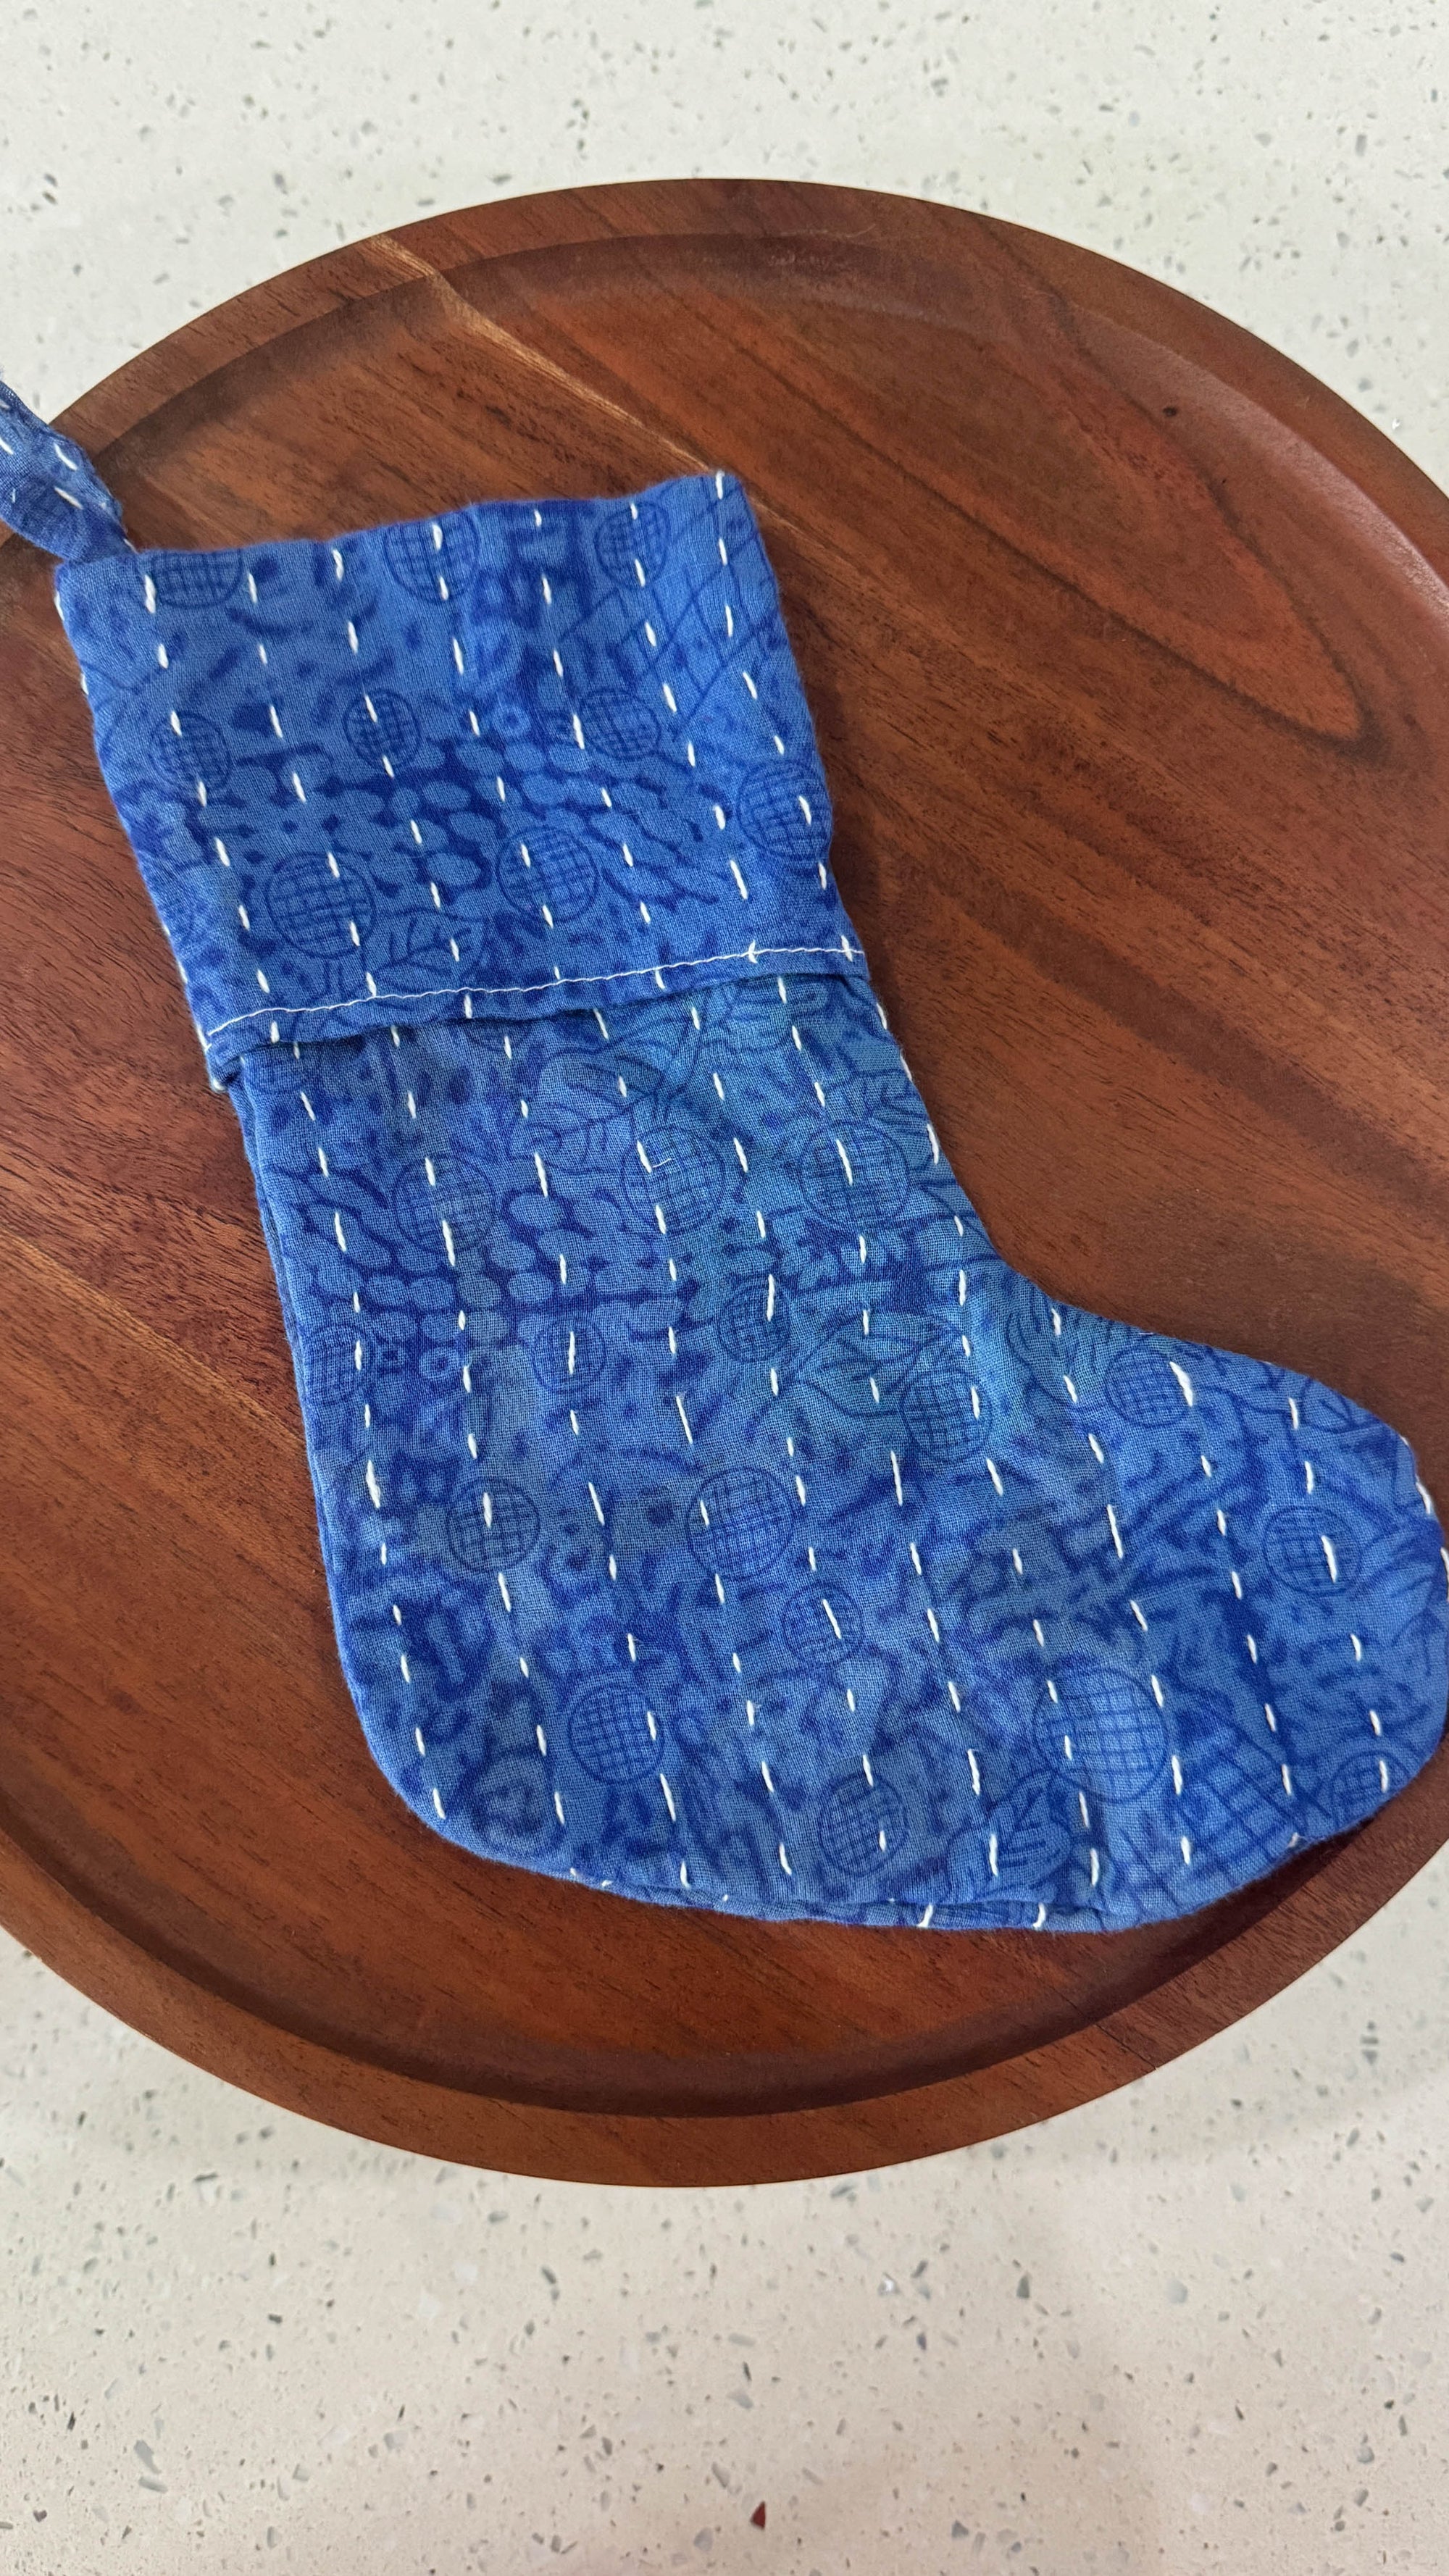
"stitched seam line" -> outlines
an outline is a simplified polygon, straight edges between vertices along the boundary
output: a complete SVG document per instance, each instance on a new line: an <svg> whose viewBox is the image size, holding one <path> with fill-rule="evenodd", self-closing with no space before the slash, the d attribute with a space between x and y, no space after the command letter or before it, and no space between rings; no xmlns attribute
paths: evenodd
<svg viewBox="0 0 1449 2576"><path fill-rule="evenodd" d="M583 985L682 971L723 962L754 962L767 957L810 955L863 959L863 953L843 940L840 946L752 947L684 960L671 960L598 975L558 977L532 984L490 988L471 985L369 994L319 1005L288 1005L276 1002L226 1020L202 1034L205 1045L231 1028L259 1019L322 1014L384 1004L469 995L481 998L521 997Z"/></svg>

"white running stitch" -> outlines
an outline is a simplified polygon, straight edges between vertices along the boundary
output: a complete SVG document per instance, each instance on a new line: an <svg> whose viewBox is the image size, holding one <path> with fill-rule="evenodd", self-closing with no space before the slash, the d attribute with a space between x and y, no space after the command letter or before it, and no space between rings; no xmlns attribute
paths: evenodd
<svg viewBox="0 0 1449 2576"><path fill-rule="evenodd" d="M678 1826L678 1807L666 1773L661 1769L657 1776L672 1826ZM597 1522L608 1540L608 1518L595 1482L585 1479ZM556 1786L553 1791L554 1809L561 1826L568 1827L562 1795ZM680 1395L675 1398L687 1442L693 1446L693 1435ZM631 1665L637 1663L637 1641L633 1631L625 1630L626 1643ZM679 1884L687 1889L692 1888L686 1857L679 1860ZM646 1705L645 1716L651 1740L657 1740L658 1726L653 1710ZM541 1725L535 1729L541 1756L548 1760L547 1738ZM617 1561L611 1548L607 1557L610 1581L618 1580ZM581 1436L578 1414L571 1406L568 1418L575 1438ZM560 1255L560 1287L567 1287L566 1256ZM505 1058L511 1067L513 1058L511 1037L504 1036ZM525 1679L530 1678L527 1660L520 1654L519 1663ZM641 1144L637 1149L647 1172L650 1167ZM534 1158L543 1185L544 1167L539 1156ZM573 1366L573 1331L570 1327L570 1372ZM612 1043L601 1016L597 1015L607 1043ZM727 1894L721 1890L718 1901L727 1903ZM505 1591L505 1607L513 1608Z"/></svg>
<svg viewBox="0 0 1449 2576"><path fill-rule="evenodd" d="M797 1023L790 1020L791 1037L821 1109L825 1109L824 1093L818 1080L809 1074L809 1063ZM854 1188L855 1176L847 1149L827 1117L822 1132L832 1134L848 1186ZM944 1664L946 1652L936 1611L928 1598L925 1610L925 1618L940 1659ZM896 1501L903 1512L906 1508L906 1498L898 1455L893 1449L890 1453ZM954 1679L948 1672L945 1677L946 1689L954 1710L960 1716L962 1705L959 1690ZM974 1750L967 1749L974 1795L979 1799L981 1794L980 1772ZM924 1585L927 1581L917 1545L911 1542L909 1553L915 1575ZM790 1013L790 1003L783 977L776 977L777 989L787 1021ZM876 1785L869 1754L863 1752L861 1757L864 1775L871 1790ZM844 1684L847 1706L853 1719L858 1714L854 1689ZM997 1875L997 1838L993 1833L990 1838L991 1870L993 1877ZM863 1269L868 1259L867 1239L862 1233L856 1236ZM935 1910L932 1902L918 1920L918 1928L926 1928ZM822 1598L821 1605L838 1635L838 1624L828 1601ZM934 1133L927 1119L927 1131L932 1143L934 1160L941 1159ZM869 1338L869 1307L862 1309L863 1338ZM886 1849L885 1829L879 1828L880 1848ZM888 1026L878 1001L876 1006L883 1028ZM773 1368L771 1374L772 1391L778 1394L778 1386ZM793 1459L794 1440L787 1440L787 1447ZM815 1564L815 1550L809 1550L812 1572ZM877 1401L876 1384L873 1378L870 1382ZM802 1505L805 1499L803 1487L799 1487ZM772 1274L769 1287L773 1296L774 1279ZM888 1900L902 1904L908 1900Z"/></svg>
<svg viewBox="0 0 1449 2576"><path fill-rule="evenodd" d="M1191 1375L1174 1360L1168 1363L1185 1405L1191 1409L1197 1402ZM1109 1501L1104 1509L1118 1560L1126 1559L1123 1539L1114 1504ZM1174 1796L1182 1797L1184 1771L1180 1741L1169 1753ZM1095 1433L1085 1435L1095 1460L1105 1473L1117 1473ZM1149 1669L1148 1680L1157 1708L1166 1714L1167 1704L1159 1673ZM1189 1835L1179 1834L1178 1845L1185 1868L1193 1866L1194 1848ZM1140 1630L1146 1635L1149 1624L1135 1596L1128 1599ZM1081 1401L1072 1377L1063 1374L1063 1382L1074 1407ZM1091 1886L1099 1884L1100 1856L1093 1846ZM1083 1821L1091 1829L1085 1798L1079 1790ZM1060 1312L1054 1305L1051 1310L1058 1335L1061 1331ZM1057 1697L1055 1682L1048 1680L1048 1690L1054 1702ZM1070 1759L1070 1736L1064 1736L1063 1741ZM1204 1456L1204 1472L1212 1473Z"/></svg>
<svg viewBox="0 0 1449 2576"><path fill-rule="evenodd" d="M375 1512L382 1509L383 1495L373 1456L367 1456L365 1478L368 1497ZM354 1370L360 1375L372 1352L359 1330L354 1335ZM400 1677L410 1693L414 1687L407 1648L399 1643L397 1650ZM413 1734L420 1760L426 1765L431 1761L420 1723L414 1714ZM447 1811L435 1779L429 1782L434 1809L440 1821L446 1821ZM305 1089L298 1088L298 1096L314 1128L318 1115ZM360 1290L355 1284L352 1294L352 1311L360 1327L362 1316ZM373 1429L371 1400L363 1400L364 1427L370 1434ZM392 1602L393 1619L399 1631L406 1632L400 1603ZM339 1245L347 1251L339 1212L334 1210L334 1223ZM379 1545L380 1564L386 1566L389 1558L386 1540ZM324 1175L328 1168L319 1149Z"/></svg>
<svg viewBox="0 0 1449 2576"><path fill-rule="evenodd" d="M772 1800L777 1796L776 1784L767 1759L761 1758L758 1767L767 1793ZM777 1859L783 1875L793 1877L793 1868L783 1837L777 1838ZM757 1724L757 1701L742 1692L747 1726L752 1730ZM776 1290L774 1271L768 1276L766 1315L773 1315ZM681 1396L676 1391L675 1400L690 1446L694 1444ZM748 1173L750 1163L738 1137L733 1140L743 1173ZM719 1604L724 1607L726 1597L722 1576L716 1568L714 1579ZM806 1488L797 1473L795 1483L800 1508L806 1508ZM745 1675L737 1647L730 1657L742 1685ZM709 1526L708 1511L701 1493L695 1501L705 1527ZM697 1035L701 1033L699 1015L693 1004L686 1005ZM773 1397L779 1394L778 1379L773 1368L769 1371ZM717 1072L712 1078L722 1104L725 1096ZM808 1561L813 1572L815 1565L815 1549L807 1544ZM787 1436L786 1447L792 1461L795 1455L795 1441ZM672 1326L669 1331L671 1356L676 1352L675 1334ZM838 1636L841 1632L833 1614L823 1602ZM762 1209L756 1211L763 1238L765 1229ZM676 1267L671 1257L669 1267L673 1277Z"/></svg>
<svg viewBox="0 0 1449 2576"><path fill-rule="evenodd" d="M762 957L843 954L853 960L864 954L843 936L840 945L765 948L753 943L748 949L680 960L664 960L655 965L613 971L598 975L561 977L527 985L499 987L462 986L368 994L337 1002L314 1005L288 1005L274 1001L270 1007L232 1016L202 1034L204 1046L234 1026L283 1013L295 1016L326 1014L382 1002L414 1002L426 999L466 996L505 998L555 990L563 986L588 985L668 972L682 972L717 963L755 961Z"/></svg>

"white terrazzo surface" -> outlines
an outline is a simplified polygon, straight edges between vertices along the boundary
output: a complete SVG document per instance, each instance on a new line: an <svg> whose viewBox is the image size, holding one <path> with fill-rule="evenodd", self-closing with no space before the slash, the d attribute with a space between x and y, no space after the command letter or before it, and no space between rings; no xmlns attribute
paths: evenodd
<svg viewBox="0 0 1449 2576"><path fill-rule="evenodd" d="M22 2576L290 2567L318 2576L528 2569L568 2557L587 2576L686 2566L730 2576L1220 2570L1223 2576L1432 2576L1448 2562L1449 1914L1436 1864L1348 1949L1231 2034L1126 2094L1001 2145L849 2182L672 2196L548 2186L399 2159L251 2102L137 2039L0 1940L0 2567ZM1022 0L1013 10L906 7L897 0L711 0L648 11L635 0L417 0L414 6L48 9L0 0L0 373L52 408L190 314L307 255L427 209L567 182L696 172L797 174L946 196L1079 239L1167 277L1300 357L1449 483L1448 101L1449 59L1431 6Z"/></svg>

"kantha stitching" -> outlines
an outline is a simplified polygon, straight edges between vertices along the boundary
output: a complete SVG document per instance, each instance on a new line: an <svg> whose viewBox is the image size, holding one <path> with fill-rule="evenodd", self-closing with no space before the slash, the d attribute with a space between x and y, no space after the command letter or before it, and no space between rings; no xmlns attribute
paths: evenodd
<svg viewBox="0 0 1449 2576"><path fill-rule="evenodd" d="M202 1033L205 1046L229 1029L252 1020L322 1014L385 1003L410 1002L467 995L482 998L519 997L576 985L591 985L643 976L656 978L665 972L681 972L718 963L755 962L767 957L844 955L863 964L863 953L842 937L840 946L760 947L752 943L746 950L668 961L592 976L556 977L533 984L498 987L468 985L409 992L374 993L325 1004L290 1006L273 1001L264 1007L226 1020Z"/></svg>

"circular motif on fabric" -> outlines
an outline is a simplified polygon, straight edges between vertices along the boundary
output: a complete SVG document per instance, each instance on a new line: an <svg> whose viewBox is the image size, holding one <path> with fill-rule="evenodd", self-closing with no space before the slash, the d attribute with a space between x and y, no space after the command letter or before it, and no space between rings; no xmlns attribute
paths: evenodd
<svg viewBox="0 0 1449 2576"><path fill-rule="evenodd" d="M868 1782L863 1770L848 1775L822 1800L817 1821L821 1849L830 1867L844 1875L860 1878L886 1868L904 1849L908 1836L906 1809L897 1793L882 1781Z"/></svg>
<svg viewBox="0 0 1449 2576"><path fill-rule="evenodd" d="M582 700L580 715L588 749L620 761L641 760L656 748L659 737L658 719L647 705L625 691L605 688L594 692Z"/></svg>
<svg viewBox="0 0 1449 2576"><path fill-rule="evenodd" d="M152 766L166 785L185 790L195 798L198 779L204 784L209 798L223 791L231 775L232 758L223 732L211 719L185 710L176 710L177 724L168 716L151 733Z"/></svg>
<svg viewBox="0 0 1449 2576"><path fill-rule="evenodd" d="M823 841L825 810L824 790L818 774L803 764L779 758L748 770L738 797L738 822L751 840L782 857L812 857L817 844Z"/></svg>
<svg viewBox="0 0 1449 2576"><path fill-rule="evenodd" d="M864 1632L863 1618L857 1603L843 1588L824 1577L801 1588L786 1601L781 1616L781 1630L788 1650L801 1664L835 1663L846 1659L860 1647Z"/></svg>
<svg viewBox="0 0 1449 2576"><path fill-rule="evenodd" d="M707 1571L742 1581L755 1580L777 1569L792 1532L793 1512L788 1495L772 1475L755 1468L732 1468L710 1477L689 1507L687 1523L691 1550Z"/></svg>
<svg viewBox="0 0 1449 2576"><path fill-rule="evenodd" d="M595 555L604 574L613 581L638 587L636 563L642 563L646 579L652 579L662 567L670 550L667 514L658 501L645 496L632 503L619 502L602 515L594 534Z"/></svg>
<svg viewBox="0 0 1449 2576"><path fill-rule="evenodd" d="M1168 1355L1160 1343L1138 1338L1120 1349L1108 1364L1104 1389L1115 1410L1134 1426L1145 1428L1161 1428L1180 1419L1186 1408L1184 1392L1171 1367Z"/></svg>
<svg viewBox="0 0 1449 2576"><path fill-rule="evenodd" d="M801 1185L807 1201L819 1215L852 1231L891 1219L900 1209L910 1185L905 1159L897 1143L880 1128L854 1125L819 1134L807 1148L801 1163Z"/></svg>
<svg viewBox="0 0 1449 2576"><path fill-rule="evenodd" d="M546 739L542 718L535 702L510 685L501 684L488 693L487 729L490 740L509 742L531 748L542 745Z"/></svg>
<svg viewBox="0 0 1449 2576"><path fill-rule="evenodd" d="M446 1239L441 1230L445 1219L453 1238L454 1253L478 1251L495 1215L493 1196L485 1177L474 1167L449 1157L432 1158L433 1180L430 1184L424 1162L406 1168L393 1187L392 1204L397 1223L407 1238L421 1249L446 1259Z"/></svg>
<svg viewBox="0 0 1449 2576"><path fill-rule="evenodd" d="M539 1511L525 1491L510 1483L496 1479L468 1499L453 1506L448 1515L448 1539L455 1559L470 1571L484 1573L500 1572L521 1562L530 1553L539 1535Z"/></svg>
<svg viewBox="0 0 1449 2576"><path fill-rule="evenodd" d="M640 1139L648 1166L633 1147L621 1162L621 1183L636 1212L653 1227L657 1227L656 1207L662 1210L669 1232L687 1232L704 1224L719 1207L722 1191L721 1161L709 1139L696 1129L679 1125L664 1128Z"/></svg>
<svg viewBox="0 0 1449 2576"><path fill-rule="evenodd" d="M1391 1756L1366 1747L1349 1755L1328 1783L1324 1802L1335 1830L1346 1831L1359 1823L1404 1783L1405 1773L1402 1766Z"/></svg>
<svg viewBox="0 0 1449 2576"><path fill-rule="evenodd" d="M145 564L158 597L167 604L196 608L221 604L232 595L241 577L241 557L237 554L200 552L148 553Z"/></svg>
<svg viewBox="0 0 1449 2576"><path fill-rule="evenodd" d="M279 940L305 955L318 958L335 958L357 953L359 942L371 933L375 915L373 899L366 881L349 870L335 878L321 857L306 857L283 862L273 867L261 893L265 912ZM358 936L355 941L351 931L355 923Z"/></svg>
<svg viewBox="0 0 1449 2576"><path fill-rule="evenodd" d="M585 1319L568 1322L561 1319L545 1322L533 1337L530 1352L533 1368L542 1385L561 1394L580 1390L597 1379L605 1364L606 1344L600 1331Z"/></svg>
<svg viewBox="0 0 1449 2576"><path fill-rule="evenodd" d="M568 1718L569 1743L578 1762L594 1779L612 1786L638 1779L659 1766L660 1757L642 1695L622 1679L609 1679L592 1686L575 1704Z"/></svg>
<svg viewBox="0 0 1449 2576"><path fill-rule="evenodd" d="M409 761L416 752L421 738L418 720L410 701L399 692L383 687L359 694L349 706L343 719L346 736L354 751L365 760L381 762L385 758L397 763Z"/></svg>
<svg viewBox="0 0 1449 2576"><path fill-rule="evenodd" d="M510 842L500 860L496 874L506 898L519 909L538 916L546 906L555 923L573 921L589 909L598 890L597 862L586 839L556 830L546 829Z"/></svg>
<svg viewBox="0 0 1449 2576"><path fill-rule="evenodd" d="M389 525L383 533L383 557L390 575L405 589L417 597L440 601L445 594L455 599L473 577L477 558L477 541L470 518L460 512L443 519Z"/></svg>
<svg viewBox="0 0 1449 2576"><path fill-rule="evenodd" d="M744 1361L766 1359L781 1352L790 1338L789 1309L782 1290L767 1276L739 1290L729 1299L717 1318L716 1327L722 1345L732 1357Z"/></svg>
<svg viewBox="0 0 1449 2576"><path fill-rule="evenodd" d="M1358 1537L1338 1513L1306 1502L1280 1509L1268 1523L1263 1542L1264 1554L1271 1572L1296 1593L1311 1595L1324 1594L1338 1587L1352 1587L1357 1581L1362 1563Z"/></svg>
<svg viewBox="0 0 1449 2576"><path fill-rule="evenodd" d="M986 1439L990 1421L989 1399L974 1381L963 1352L949 1349L926 1353L914 1369L901 1398L901 1412L914 1446L939 1464L952 1465L970 1458Z"/></svg>
<svg viewBox="0 0 1449 2576"><path fill-rule="evenodd" d="M340 1403L356 1392L360 1384L360 1375L356 1363L356 1337L342 1333L327 1332L304 1345L303 1368L307 1392L313 1402L326 1406Z"/></svg>
<svg viewBox="0 0 1449 2576"><path fill-rule="evenodd" d="M1056 1673L1057 1701L1043 1694L1038 1713L1039 1732L1058 1769L1086 1791L1108 1800L1133 1800L1152 1787L1166 1764L1168 1747L1163 1717L1147 1687L1119 1668L1084 1658L1073 1658Z"/></svg>

